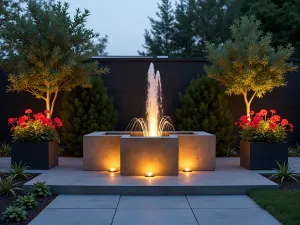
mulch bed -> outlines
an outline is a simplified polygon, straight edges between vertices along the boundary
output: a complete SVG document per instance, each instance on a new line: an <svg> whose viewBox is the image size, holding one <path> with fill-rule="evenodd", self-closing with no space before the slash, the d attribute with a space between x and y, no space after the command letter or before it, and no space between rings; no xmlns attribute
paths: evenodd
<svg viewBox="0 0 300 225"><path fill-rule="evenodd" d="M53 195L49 197L37 198L36 199L38 205L36 208L27 211L27 219L18 223L6 223L2 220L0 218L0 225L26 225L30 223L45 207L55 199L57 195ZM17 197L9 196L0 196L0 212L2 213L8 205L9 206L14 205L16 201ZM19 180L15 181L20 183L19 184L15 186L18 187L22 188L24 184L35 177L39 175L40 174L30 174L30 176L28 180ZM16 196L21 196L25 195L24 191L16 191ZM1 173L0 176L1 178L5 178L9 175Z"/></svg>
<svg viewBox="0 0 300 225"><path fill-rule="evenodd" d="M283 183L281 183L272 179L269 178L270 175L262 175L265 177L278 184L280 188L280 190L300 190L300 176L296 177L299 181L299 183L295 181L283 181Z"/></svg>

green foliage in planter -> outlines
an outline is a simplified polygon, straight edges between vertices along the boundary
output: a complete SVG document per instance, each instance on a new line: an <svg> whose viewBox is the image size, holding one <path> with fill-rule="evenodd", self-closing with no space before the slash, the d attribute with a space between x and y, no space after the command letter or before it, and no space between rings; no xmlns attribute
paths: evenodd
<svg viewBox="0 0 300 225"><path fill-rule="evenodd" d="M62 141L70 154L77 156L82 156L83 136L94 131L110 131L114 129L118 116L116 111L114 108L112 99L107 94L107 90L104 86L101 77L91 77L92 88L77 88L66 94L63 99L60 115L64 125L61 132Z"/></svg>
<svg viewBox="0 0 300 225"><path fill-rule="evenodd" d="M50 115L50 111L46 110L42 113L32 114L32 109L26 109L24 115L18 118L9 118L8 123L11 127L13 141L18 142L29 142L52 141L58 141L59 139L58 134L56 128L61 127L62 123L60 119L56 117L56 118L52 119L46 117Z"/></svg>
<svg viewBox="0 0 300 225"><path fill-rule="evenodd" d="M0 156L7 157L11 155L11 147L10 143L7 143L3 142L5 143L0 143Z"/></svg>
<svg viewBox="0 0 300 225"><path fill-rule="evenodd" d="M205 131L216 135L217 153L218 156L225 156L231 147L235 139L232 133L233 129L233 121L232 116L228 108L227 99L221 87L212 79L205 77L199 77L196 79L192 80L188 88L186 89L185 94L179 94L180 100L180 106L176 114L176 123L179 130L194 131Z"/></svg>
<svg viewBox="0 0 300 225"><path fill-rule="evenodd" d="M290 181L294 181L298 182L298 179L296 178L297 174L295 172L290 166L288 163L284 163L281 165L280 163L276 162L278 166L278 170L277 168L275 174L272 175L268 178L278 181L280 181L282 184L284 180Z"/></svg>
<svg viewBox="0 0 300 225"><path fill-rule="evenodd" d="M21 126L16 127L13 132L13 139L14 141L23 142L29 142L31 141L36 142L45 141L58 140L58 134L56 130L48 126L46 126L38 121L32 121L34 122L29 122L25 128L19 127Z"/></svg>
<svg viewBox="0 0 300 225"><path fill-rule="evenodd" d="M9 170L10 176L14 179L28 179L29 175L27 174L25 174L25 170L29 169L29 167L22 163L22 162L21 160L18 164L17 162L12 163L11 168Z"/></svg>
<svg viewBox="0 0 300 225"><path fill-rule="evenodd" d="M12 177L8 177L4 179L2 178L0 178L0 194L1 196L6 195L11 195L16 196L15 191L19 190L23 190L20 188L16 186L20 183L14 183L13 179Z"/></svg>
<svg viewBox="0 0 300 225"><path fill-rule="evenodd" d="M31 195L35 197L45 197L50 196L52 195L50 187L46 186L45 182L35 182L33 186L31 191Z"/></svg>
<svg viewBox="0 0 300 225"><path fill-rule="evenodd" d="M287 136L287 132L293 132L293 126L288 120L283 118L276 114L276 110L272 109L269 114L268 110L263 109L256 113L252 109L250 112L250 117L246 116L242 116L235 124L241 129L240 134L242 140L250 142L265 142L274 143L283 142Z"/></svg>
<svg viewBox="0 0 300 225"><path fill-rule="evenodd" d="M27 195L23 196L19 196L17 200L16 199L17 205L17 206L22 208L26 210L35 208L36 206L37 208L37 203L34 196L30 195Z"/></svg>
<svg viewBox="0 0 300 225"><path fill-rule="evenodd" d="M19 222L23 220L26 220L27 216L27 212L22 208L17 206L8 206L2 214L2 217L0 218L6 222Z"/></svg>

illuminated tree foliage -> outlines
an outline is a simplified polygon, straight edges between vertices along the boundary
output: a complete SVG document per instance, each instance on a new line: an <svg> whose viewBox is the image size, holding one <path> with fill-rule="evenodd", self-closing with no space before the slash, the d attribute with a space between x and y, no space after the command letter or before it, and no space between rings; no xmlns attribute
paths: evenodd
<svg viewBox="0 0 300 225"><path fill-rule="evenodd" d="M251 103L255 97L262 98L267 92L271 92L276 87L281 87L286 85L284 74L296 69L293 64L286 61L293 53L294 49L289 43L286 47L280 46L276 49L271 46L272 36L269 32L265 36L259 28L261 23L252 16L244 16L234 22L234 24L230 27L232 39L225 42L225 44L216 46L208 42L206 46L208 53L208 59L212 64L205 67L208 76L217 80L226 86L226 93L230 95L242 95L246 106L246 112L249 117Z"/></svg>
<svg viewBox="0 0 300 225"><path fill-rule="evenodd" d="M6 21L4 25L5 28L1 34L3 39L6 43L11 44L14 48L8 52L7 59L2 61L2 65L7 73L9 71L9 82L8 91L25 91L33 94L36 98L45 100L46 105L46 109L50 111L49 118L52 115L58 94L62 91L71 91L75 86L90 87L89 79L87 75L105 73L109 70L103 68L99 69L96 63L85 61L102 49L98 46L91 39L99 37L99 34L85 27L85 22L90 14L87 9L82 12L78 8L73 18L68 14L69 5L65 3L49 1L50 2L30 0L22 15L16 15L12 21Z"/></svg>

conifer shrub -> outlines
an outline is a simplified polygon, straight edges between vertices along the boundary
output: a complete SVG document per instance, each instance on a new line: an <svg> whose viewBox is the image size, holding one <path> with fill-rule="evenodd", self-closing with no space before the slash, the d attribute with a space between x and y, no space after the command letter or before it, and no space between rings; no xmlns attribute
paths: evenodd
<svg viewBox="0 0 300 225"><path fill-rule="evenodd" d="M193 131L204 131L216 135L216 151L218 156L226 156L227 151L232 145L235 140L233 133L234 121L233 123L232 115L228 108L228 102L223 90L217 82L209 78L200 76L196 79L193 79L184 94L179 93L180 102L180 106L177 110L176 115L176 123L178 130Z"/></svg>
<svg viewBox="0 0 300 225"><path fill-rule="evenodd" d="M78 156L82 156L83 152L83 135L97 131L109 131L114 130L118 116L117 112L114 108L112 98L107 95L107 90L104 86L102 78L99 75L91 78L92 88L83 88L79 87L74 89L70 92L65 93L62 102L62 108L60 114L62 120L64 124L61 135L63 144L66 148L66 153L69 155Z"/></svg>

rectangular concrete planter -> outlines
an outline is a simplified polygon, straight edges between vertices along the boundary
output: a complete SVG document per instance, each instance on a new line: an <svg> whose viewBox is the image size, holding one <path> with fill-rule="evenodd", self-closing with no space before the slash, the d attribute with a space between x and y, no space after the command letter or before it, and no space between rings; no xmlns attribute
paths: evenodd
<svg viewBox="0 0 300 225"><path fill-rule="evenodd" d="M16 142L12 144L11 159L12 163L16 162L18 163L22 161L23 164L25 164L31 168L29 169L46 170L50 169L58 165L58 144L54 141L43 141L41 142Z"/></svg>
<svg viewBox="0 0 300 225"><path fill-rule="evenodd" d="M121 176L143 176L149 171L153 172L155 176L178 176L179 143L177 136L173 135L158 137L151 137L135 136L125 135L121 137L120 145L121 157Z"/></svg>
<svg viewBox="0 0 300 225"><path fill-rule="evenodd" d="M179 169L181 172L185 168L190 168L194 171L210 171L215 170L216 164L216 136L205 132L183 132L177 131L179 132L171 133L179 137Z"/></svg>
<svg viewBox="0 0 300 225"><path fill-rule="evenodd" d="M110 168L116 168L119 172L120 168L120 136L128 134L128 132L94 132L84 136L83 139L83 170L100 171L106 171Z"/></svg>
<svg viewBox="0 0 300 225"><path fill-rule="evenodd" d="M240 141L240 165L248 169L253 170L271 170L278 167L276 161L281 164L288 163L288 143L283 142L279 143L254 142L250 142Z"/></svg>

